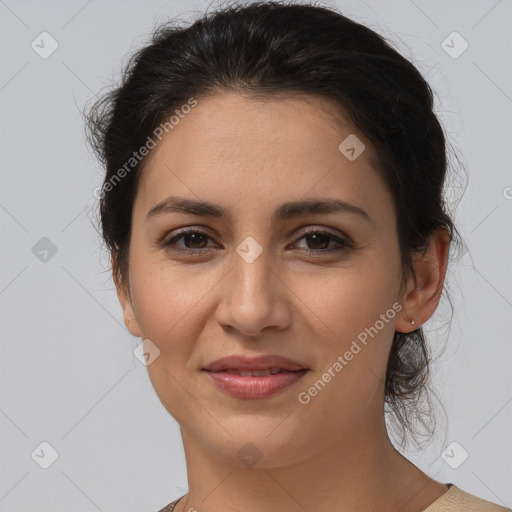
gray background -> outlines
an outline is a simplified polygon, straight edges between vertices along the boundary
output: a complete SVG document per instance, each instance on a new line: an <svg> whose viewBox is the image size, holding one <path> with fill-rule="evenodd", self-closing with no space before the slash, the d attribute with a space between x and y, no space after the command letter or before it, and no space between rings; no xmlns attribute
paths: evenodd
<svg viewBox="0 0 512 512"><path fill-rule="evenodd" d="M206 2L165 1L30 1L0 0L0 36L2 55L0 70L1 154L0 224L2 229L0 287L1 334L0 461L0 511L154 511L186 491L186 470L178 425L162 407L151 386L145 368L132 354L139 341L126 331L98 235L93 226L95 202L92 192L101 182L101 169L85 145L80 109L117 75L127 56L145 42L154 26L170 15L186 20L208 7ZM436 92L437 111L470 178L455 218L471 253L462 254L447 277L456 313L448 331L449 308L446 299L430 323L433 349L449 343L434 371L434 381L448 418L439 407L438 437L422 454L411 449L404 454L431 476L501 505L512 507L512 388L510 378L512 314L511 232L512 196L511 150L512 78L510 69L512 1L375 1L338 1L343 13L381 33L418 66ZM41 58L30 45L46 30L60 45L48 59ZM455 59L444 50L441 43L455 30L470 44L467 50ZM51 451L40 444L46 440L59 454L47 470L40 467ZM455 181L449 195L460 199L460 183ZM458 442L447 450L454 469L440 456L452 442ZM58 252L42 252L48 244L50 239ZM455 51L461 48L459 40L448 41ZM462 448L470 455L462 464Z"/></svg>

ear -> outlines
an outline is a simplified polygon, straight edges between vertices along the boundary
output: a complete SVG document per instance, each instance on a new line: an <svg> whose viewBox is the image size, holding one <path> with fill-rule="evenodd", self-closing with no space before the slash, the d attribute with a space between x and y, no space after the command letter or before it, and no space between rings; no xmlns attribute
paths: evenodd
<svg viewBox="0 0 512 512"><path fill-rule="evenodd" d="M406 333L416 330L433 315L439 303L443 289L446 272L450 242L450 236L446 229L439 227L429 238L429 245L426 251L413 259L414 275L409 278L406 288L401 298L400 302L403 307L397 319L395 331ZM410 323L414 319L414 324Z"/></svg>
<svg viewBox="0 0 512 512"><path fill-rule="evenodd" d="M113 254L112 257L112 274L118 298L121 305L124 322L129 332L136 337L142 337L140 328L138 323L133 305L129 288L129 283L124 283L117 266L117 260Z"/></svg>

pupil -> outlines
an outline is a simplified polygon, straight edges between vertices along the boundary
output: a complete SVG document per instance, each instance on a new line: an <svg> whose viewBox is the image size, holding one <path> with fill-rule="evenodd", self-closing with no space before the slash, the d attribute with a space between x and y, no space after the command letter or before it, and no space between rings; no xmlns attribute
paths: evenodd
<svg viewBox="0 0 512 512"><path fill-rule="evenodd" d="M190 234L185 234L184 239L187 246L189 246L188 240L189 242L191 238L192 240L192 246L194 243L194 239L195 237L195 241L198 242L197 238L201 239L202 238L203 238L203 242L205 237L203 235L196 233L188 233ZM199 248L204 247L204 243L201 247L188 247L191 248Z"/></svg>
<svg viewBox="0 0 512 512"><path fill-rule="evenodd" d="M320 238L320 245L326 245L321 243L323 238L324 243L325 242L327 242L327 247L329 238L327 235L323 234L310 234L312 235L307 235L311 241L312 238L313 240L314 242L315 240L318 242L318 238ZM327 248L325 247L319 247L322 248ZM317 247L316 247L317 249L319 248ZM315 241L313 244L314 245ZM310 245L312 244L307 244Z"/></svg>
<svg viewBox="0 0 512 512"><path fill-rule="evenodd" d="M322 234L311 234L307 236L308 240L313 243L307 243L311 248L324 249L328 246L329 242L329 236ZM187 246L192 245L193 247L188 248L200 248L204 247L205 236L197 233L190 233L184 235L185 242ZM199 247L193 245L198 242L200 245ZM320 247L316 246L314 245L319 243ZM203 244L201 245L201 240L202 238ZM312 244L315 247L311 247Z"/></svg>

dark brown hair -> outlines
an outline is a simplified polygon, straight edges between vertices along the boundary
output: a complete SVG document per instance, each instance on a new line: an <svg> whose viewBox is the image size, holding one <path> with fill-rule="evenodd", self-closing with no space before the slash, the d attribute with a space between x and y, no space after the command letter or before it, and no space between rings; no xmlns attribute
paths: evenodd
<svg viewBox="0 0 512 512"><path fill-rule="evenodd" d="M133 54L123 71L121 83L100 98L86 114L89 141L106 170L99 206L103 238L111 254L115 280L126 284L133 204L145 158L113 185L113 179L160 124L192 98L200 99L217 91L235 91L261 97L273 95L308 94L328 98L350 116L351 121L371 142L378 158L378 168L394 197L404 284L413 269L413 255L427 249L430 235L438 228L447 229L452 243L460 237L445 206L443 192L447 168L446 144L443 130L434 112L432 90L415 66L395 50L381 35L331 9L311 4L271 2L224 6L184 27L169 21L157 28L149 44ZM430 355L422 327L410 333L395 333L388 363L385 387L386 412L392 413L401 432L397 432L404 442L406 428L414 435L413 422L432 415L420 408L428 387Z"/></svg>

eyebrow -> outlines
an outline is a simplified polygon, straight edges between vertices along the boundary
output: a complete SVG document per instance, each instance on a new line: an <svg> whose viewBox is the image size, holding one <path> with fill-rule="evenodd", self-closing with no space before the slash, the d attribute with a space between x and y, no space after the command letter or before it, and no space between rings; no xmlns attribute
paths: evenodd
<svg viewBox="0 0 512 512"><path fill-rule="evenodd" d="M341 200L324 198L326 199L314 199L294 201L288 202L281 205L276 209L273 216L275 221L280 221L304 215L337 213L341 212L346 213L355 214L373 225L375 224L373 220L366 211L359 207ZM146 221L156 216L175 212L192 214L200 216L211 217L227 220L231 218L230 212L218 205L206 201L183 198L175 196L170 196L152 207L148 212L146 216Z"/></svg>

